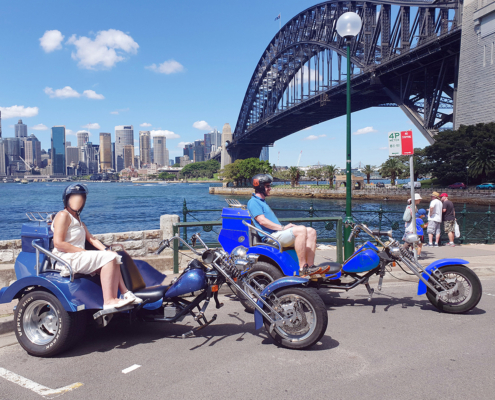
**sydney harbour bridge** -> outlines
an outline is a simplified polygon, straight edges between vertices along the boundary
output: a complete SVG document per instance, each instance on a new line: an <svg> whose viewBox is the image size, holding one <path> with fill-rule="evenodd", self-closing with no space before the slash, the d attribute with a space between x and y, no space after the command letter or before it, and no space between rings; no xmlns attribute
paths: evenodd
<svg viewBox="0 0 495 400"><path fill-rule="evenodd" d="M344 115L346 111L346 41L336 33L336 23L341 14L350 11L358 13L362 20L362 30L351 43L351 76L352 112L372 107L399 107L431 144L435 135L445 124L454 122L461 36L461 19L462 3L458 0L386 0L382 1L326 1L304 10L285 24L264 50L247 87L231 142L227 149L233 160L240 158L258 157L263 146L268 146L280 139L310 126Z"/></svg>

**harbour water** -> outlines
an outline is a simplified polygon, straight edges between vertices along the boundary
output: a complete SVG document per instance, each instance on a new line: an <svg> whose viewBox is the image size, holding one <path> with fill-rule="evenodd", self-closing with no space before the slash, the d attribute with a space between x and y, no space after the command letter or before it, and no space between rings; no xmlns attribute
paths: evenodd
<svg viewBox="0 0 495 400"><path fill-rule="evenodd" d="M132 183L98 183L88 182L89 192L87 203L81 217L92 233L119 232L158 229L160 216L164 214L178 214L182 218L183 202L186 198L188 210L206 209L220 209L226 206L225 200L226 196L210 195L207 190L212 183L145 183L137 185ZM26 211L57 211L62 209L62 193L67 183L39 183L24 184L0 184L0 240L19 239L21 224L27 221ZM298 210L302 211L276 211L278 217L307 217L311 203L315 209L335 209L344 210L346 200L326 200L279 197L272 197L268 200L272 208ZM381 207L386 211L395 211L393 221L402 221L402 214L405 206L402 202L354 201L353 206L354 211L370 211L370 215L363 213L356 213L357 217L361 216L363 220L372 219L372 213ZM220 212L201 212L188 215L188 221L220 220ZM486 207L469 206L469 211L486 211ZM249 198L244 196L235 196L244 205ZM327 216L329 213L316 211L315 216ZM429 205L426 199L421 206L425 208ZM330 213L333 215L342 215L341 213Z"/></svg>

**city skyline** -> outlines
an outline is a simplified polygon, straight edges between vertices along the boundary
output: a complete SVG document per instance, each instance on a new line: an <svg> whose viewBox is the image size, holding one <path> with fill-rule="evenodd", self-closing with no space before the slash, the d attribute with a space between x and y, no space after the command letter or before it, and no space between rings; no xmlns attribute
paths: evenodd
<svg viewBox="0 0 495 400"><path fill-rule="evenodd" d="M1 63L0 76L11 78L1 80L0 107L2 114L2 137L14 136L14 126L19 118L28 126L28 134L35 133L45 150L49 148L51 126L66 125L67 141L74 142L77 131L84 129L89 131L91 141L96 142L100 132L110 132L114 141L114 127L121 124L132 124L135 130L145 130L166 135L171 158L182 155L183 143L203 139L204 134L227 123L234 129L248 84L258 61L280 26L272 18L282 12L282 24L305 8L314 5L313 1L303 0L269 4L255 0L248 6L234 3L225 8L220 2L158 3L140 7L128 1L97 3L90 0L78 6L78 12L71 21L63 18L71 7L61 1L48 15L43 4L32 1L21 3L11 2L3 5L3 15L23 15L23 20L31 28L19 35L10 35L17 27L16 18L6 18L0 32L10 40L0 43L0 52L5 55L15 55L17 63ZM280 165L295 165L302 149L301 166L318 162L345 165L345 116L293 134L277 142L269 151L271 160L277 160L280 151ZM353 113L353 160L376 165L387 159L387 132L413 128L417 148L428 144L399 108L373 108ZM163 35L162 16L166 16L169 31L183 30L182 21L171 16L188 14L192 6L197 12L190 16L192 24L202 31L198 38L197 29L186 30L183 35ZM256 30L240 29L236 20L228 16L243 14L243 19L259 21ZM84 43L94 46L102 53L86 56ZM130 28L127 22L128 9L133 11L134 24ZM205 24L221 17L223 24ZM140 144L137 134L134 138L135 149ZM36 64L35 73L31 65L34 59ZM120 46L112 47L111 39ZM93 13L97 5L99 13Z"/></svg>

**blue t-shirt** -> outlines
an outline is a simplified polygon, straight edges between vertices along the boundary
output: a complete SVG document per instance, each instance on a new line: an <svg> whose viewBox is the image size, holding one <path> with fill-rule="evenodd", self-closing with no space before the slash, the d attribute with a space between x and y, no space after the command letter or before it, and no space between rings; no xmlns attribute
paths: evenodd
<svg viewBox="0 0 495 400"><path fill-rule="evenodd" d="M425 224L424 223L424 221L420 218L416 218L416 222L417 228L416 226L417 231L417 235L421 236L425 234L424 233L423 229L421 225Z"/></svg>
<svg viewBox="0 0 495 400"><path fill-rule="evenodd" d="M268 205L265 200L262 199L254 194L253 193L251 198L247 204L247 208L251 216L256 227L271 234L276 231L263 226L262 226L257 222L255 218L260 215L264 215L268 220L277 224L281 225L274 213ZM259 234L263 237L266 235Z"/></svg>

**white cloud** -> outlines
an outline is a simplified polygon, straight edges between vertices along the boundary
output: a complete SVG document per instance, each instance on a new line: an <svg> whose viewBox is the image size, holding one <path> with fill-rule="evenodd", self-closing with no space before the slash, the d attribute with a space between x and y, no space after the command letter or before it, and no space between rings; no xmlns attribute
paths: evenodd
<svg viewBox="0 0 495 400"><path fill-rule="evenodd" d="M194 122L192 126L197 129L200 130L205 130L209 131L213 129L212 128L206 121L202 120L200 121L198 121Z"/></svg>
<svg viewBox="0 0 495 400"><path fill-rule="evenodd" d="M111 111L110 114L118 115L119 113L119 111Z"/></svg>
<svg viewBox="0 0 495 400"><path fill-rule="evenodd" d="M85 130L78 130L76 134L77 136L77 133L82 132L88 133L89 136L93 136L92 135L89 131ZM87 124L90 125L92 124ZM97 129L96 127L95 129Z"/></svg>
<svg viewBox="0 0 495 400"><path fill-rule="evenodd" d="M58 50L62 48L61 42L63 41L64 37L60 31L56 30L47 30L44 34L39 40L40 41L40 45L47 54L53 51Z"/></svg>
<svg viewBox="0 0 495 400"><path fill-rule="evenodd" d="M169 60L164 62L158 65L158 67L154 62L151 66L146 66L145 68L155 72L157 73L170 74L180 72L182 72L184 69L183 65L176 61L172 59Z"/></svg>
<svg viewBox="0 0 495 400"><path fill-rule="evenodd" d="M101 100L105 98L102 94L97 94L95 91L91 90L85 90L82 95L90 99L94 99Z"/></svg>
<svg viewBox="0 0 495 400"><path fill-rule="evenodd" d="M77 134L73 131L69 129L66 129L66 135L75 135Z"/></svg>
<svg viewBox="0 0 495 400"><path fill-rule="evenodd" d="M48 87L45 88L44 91L50 98L59 98L63 99L68 98L78 98L82 96L86 97L90 99L96 99L101 100L105 98L102 94L98 94L92 90L86 90L81 94L69 86L67 86L61 89L57 89L53 90L52 88Z"/></svg>
<svg viewBox="0 0 495 400"><path fill-rule="evenodd" d="M320 135L310 135L303 139L304 140L317 140L317 139L326 137L326 135L324 134Z"/></svg>
<svg viewBox="0 0 495 400"><path fill-rule="evenodd" d="M149 127L153 125L151 124L146 122L139 125L142 127Z"/></svg>
<svg viewBox="0 0 495 400"><path fill-rule="evenodd" d="M313 127L306 127L308 128L304 128L303 130L309 130Z"/></svg>
<svg viewBox="0 0 495 400"><path fill-rule="evenodd" d="M152 137L153 137L157 135L165 136L168 139L175 139L180 138L180 135L177 134L171 131L165 130L151 130L150 133Z"/></svg>
<svg viewBox="0 0 495 400"><path fill-rule="evenodd" d="M356 135L360 135L375 132L377 132L377 130L370 126L368 127L362 128L357 130L357 131L352 134Z"/></svg>
<svg viewBox="0 0 495 400"><path fill-rule="evenodd" d="M2 119L17 118L23 118L32 117L38 115L38 111L39 111L38 107L27 107L15 105L10 107L0 107L0 110L2 115Z"/></svg>
<svg viewBox="0 0 495 400"><path fill-rule="evenodd" d="M72 52L72 58L78 61L78 65L82 68L89 69L109 69L113 67L119 62L124 61L126 55L137 53L139 46L132 37L119 30L111 29L105 31L99 31L94 39L83 36L79 37L72 35L66 43L74 45L76 50Z"/></svg>
<svg viewBox="0 0 495 400"><path fill-rule="evenodd" d="M38 124L36 125L31 127L30 129L44 131L44 130L48 130L48 127L46 125L42 124Z"/></svg>
<svg viewBox="0 0 495 400"><path fill-rule="evenodd" d="M76 91L69 86L66 86L65 88L53 90L52 88L48 87L45 88L44 91L50 98L77 98L81 96L81 94Z"/></svg>
<svg viewBox="0 0 495 400"><path fill-rule="evenodd" d="M127 109L120 109L113 111L110 112L110 114L117 115L119 115L120 112L125 112L129 111L129 108L125 108Z"/></svg>
<svg viewBox="0 0 495 400"><path fill-rule="evenodd" d="M179 142L177 146L179 148L185 148L183 147L187 144L190 144L190 142Z"/></svg>
<svg viewBox="0 0 495 400"><path fill-rule="evenodd" d="M82 127L82 128L91 129L100 129L100 125L97 123L89 123L83 126Z"/></svg>

